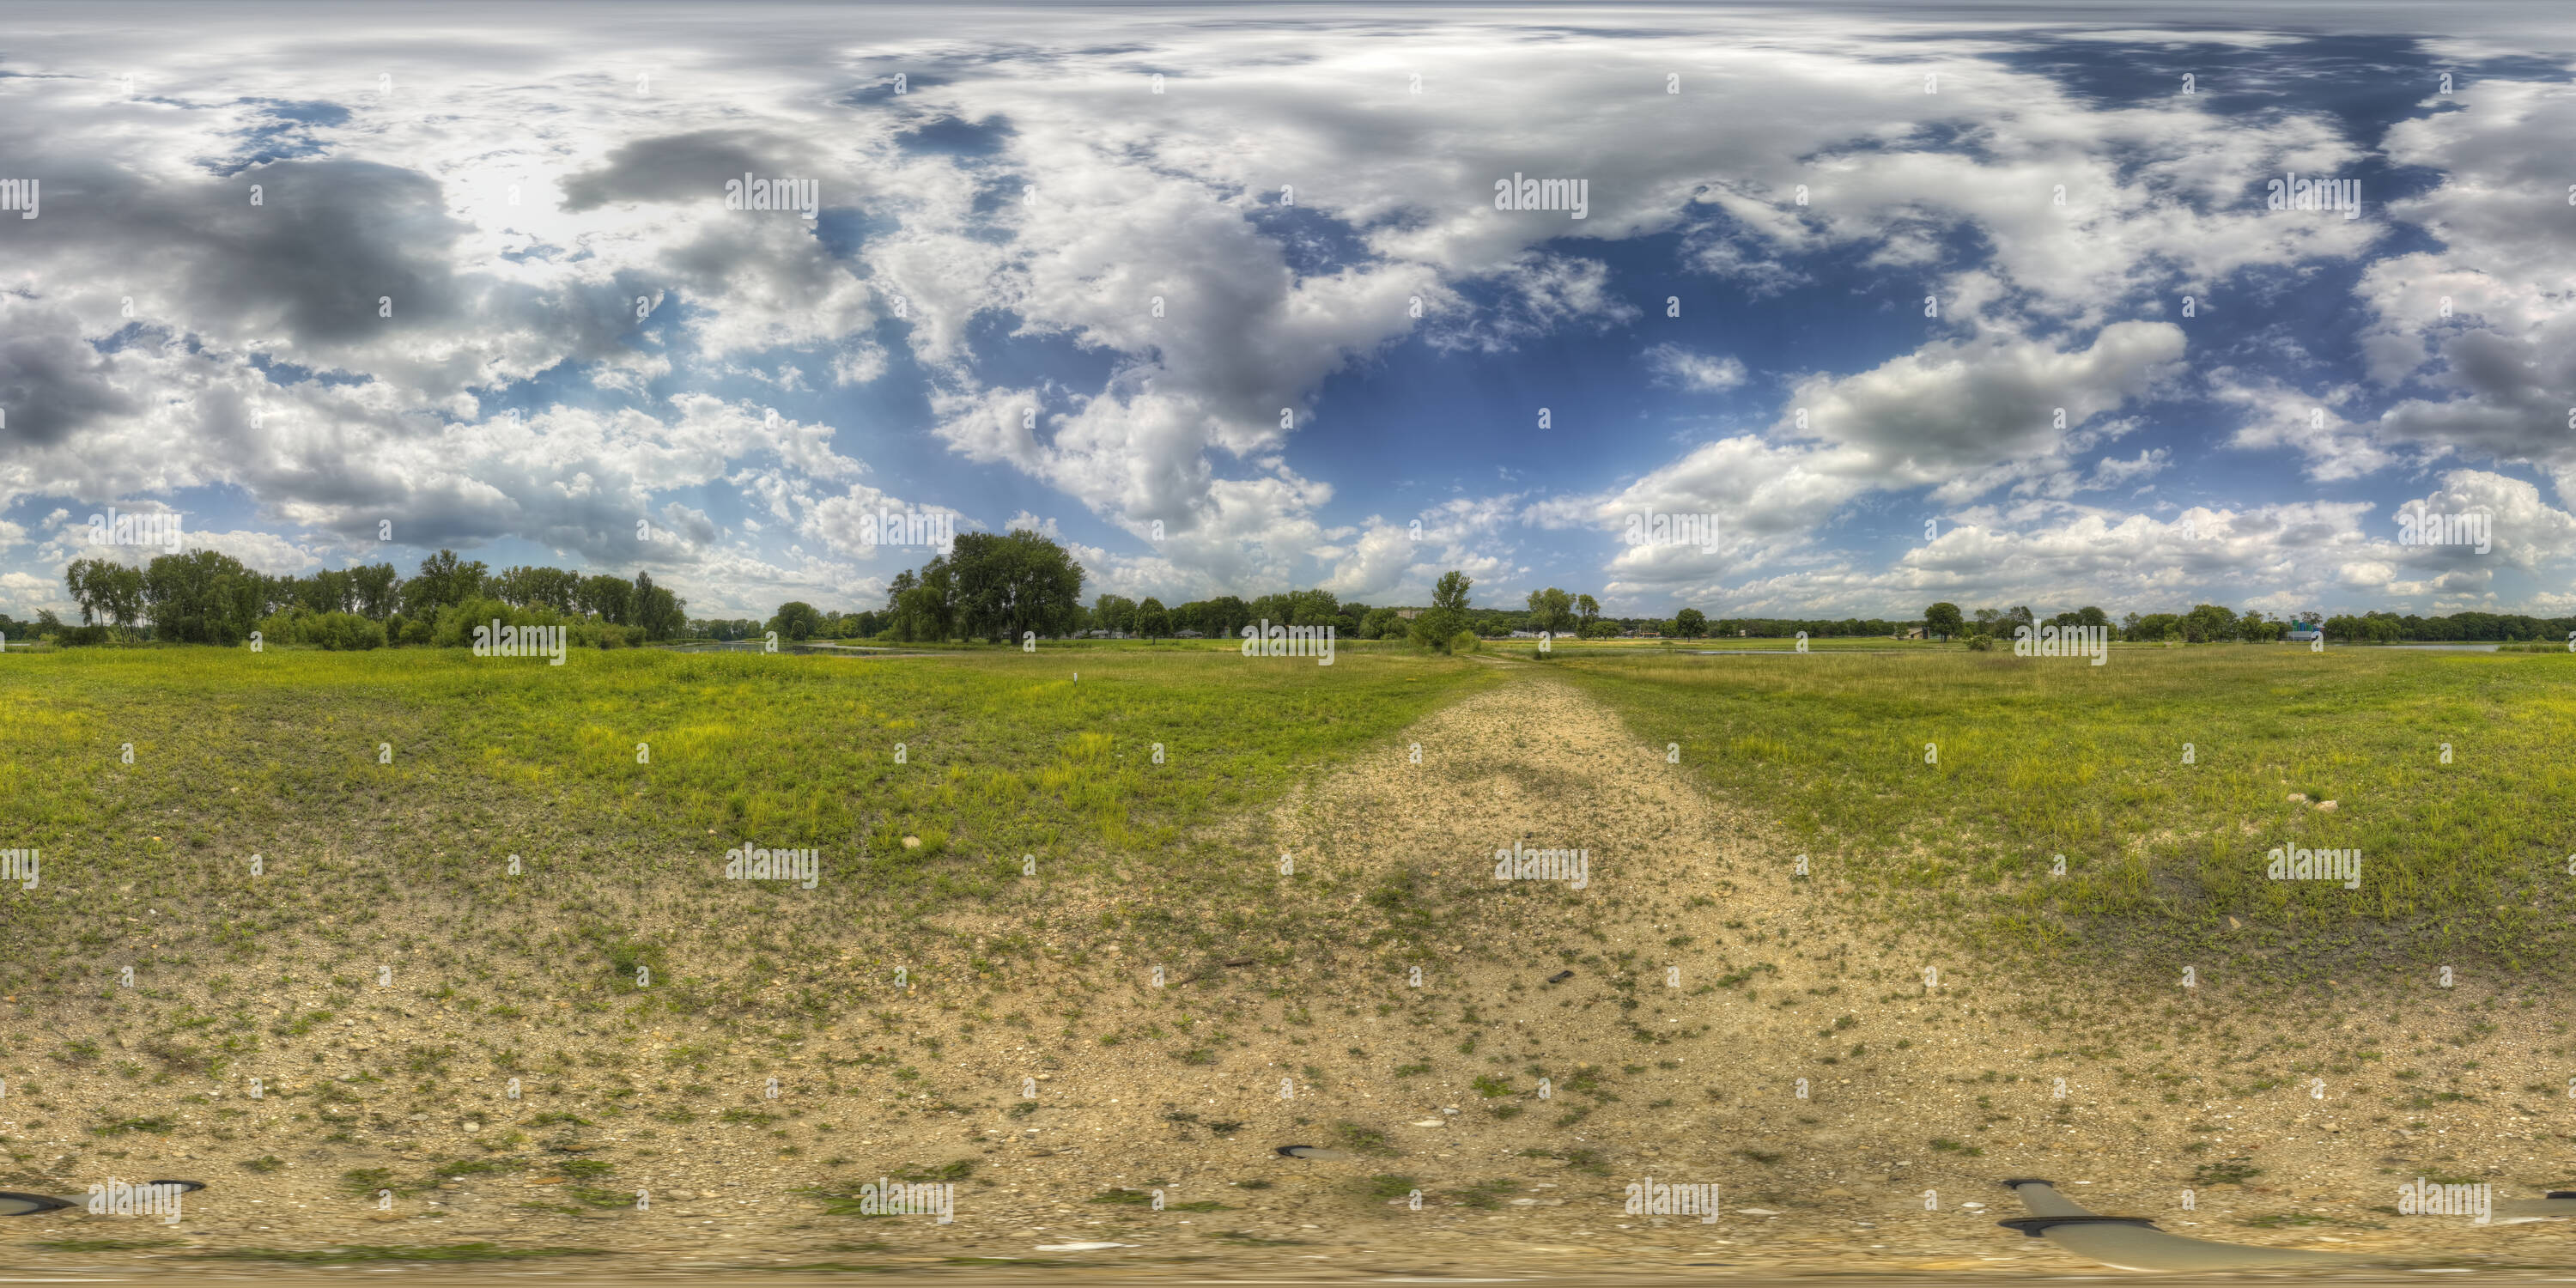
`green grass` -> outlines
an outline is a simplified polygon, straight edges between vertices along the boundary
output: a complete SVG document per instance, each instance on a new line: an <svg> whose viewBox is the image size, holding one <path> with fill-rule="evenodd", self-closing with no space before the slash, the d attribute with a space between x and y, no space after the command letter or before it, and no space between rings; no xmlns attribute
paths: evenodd
<svg viewBox="0 0 2576 1288"><path fill-rule="evenodd" d="M2517 970L2565 960L2571 937L2561 900L2576 791L2564 749L2576 743L2576 657L2231 646L2114 649L2106 666L1916 647L1902 655L1747 658L1587 654L1558 667L1620 710L1649 748L1681 742L1683 770L1778 822L1781 868L1805 852L1818 879L1845 883L1888 915L1928 927L1954 925L1983 942L2056 952L2090 940L2105 959L2141 945L2156 948L2156 963L2300 945L2282 970L2322 971L2358 959L2379 963L2486 960ZM2285 844L2364 851L2362 887L2266 880L2265 851ZM2331 814L2285 799L2293 791L2339 805ZM2229 941L2229 916L2256 933Z"/></svg>
<svg viewBox="0 0 2576 1288"><path fill-rule="evenodd" d="M975 982L1041 956L1035 936L1012 932L975 951L921 925L927 915L987 903L1043 918L1052 903L1088 886L1136 892L1116 905L1136 943L1182 951L1330 940L1347 932L1340 913L1287 921L1271 914L1295 893L1340 908L1330 874L1283 876L1237 823L1307 776L1369 749L1458 693L1501 681L1488 666L1391 650L1352 652L1328 669L1207 648L961 653L899 660L587 650L563 667L505 665L452 649L339 653L156 648L69 650L0 659L0 810L12 819L11 843L79 857L11 899L10 956L23 1005L100 998L118 986L103 960L136 965L136 998L214 1008L195 984L236 968L338 980L346 992L374 994L378 966L398 961L403 993L460 980L544 976L581 1009L620 1002L693 1015L813 1017L882 1002L901 964L915 990ZM725 850L744 843L821 851L820 888L722 879ZM260 1048L259 1031L174 1041L145 1076L159 1083ZM848 949L859 966L820 972L795 947L823 941Z"/></svg>

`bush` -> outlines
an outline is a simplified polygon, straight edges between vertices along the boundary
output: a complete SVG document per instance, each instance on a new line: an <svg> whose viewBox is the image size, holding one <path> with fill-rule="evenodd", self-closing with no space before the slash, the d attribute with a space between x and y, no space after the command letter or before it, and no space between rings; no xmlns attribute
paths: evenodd
<svg viewBox="0 0 2576 1288"><path fill-rule="evenodd" d="M1966 641L1966 647L1972 651L1990 651L1995 647L1996 641L1991 635L1977 634L1969 637Z"/></svg>
<svg viewBox="0 0 2576 1288"><path fill-rule="evenodd" d="M1482 640L1471 631L1459 631L1449 641L1446 651L1455 654L1466 654L1478 652L1482 646Z"/></svg>
<svg viewBox="0 0 2576 1288"><path fill-rule="evenodd" d="M1426 650L1447 653L1455 636L1464 629L1465 623L1463 615L1451 610L1436 607L1420 613L1407 624L1407 633L1412 642Z"/></svg>
<svg viewBox="0 0 2576 1288"><path fill-rule="evenodd" d="M496 620L506 626L550 626L570 624L562 615L545 608L515 608L499 600L479 597L461 602L440 611L432 642L440 648L469 647L474 641L474 631L479 627L487 627Z"/></svg>
<svg viewBox="0 0 2576 1288"><path fill-rule="evenodd" d="M384 647L388 644L387 626L360 615L340 612L315 613L304 608L271 615L256 624L264 645L305 645L332 651L361 651Z"/></svg>

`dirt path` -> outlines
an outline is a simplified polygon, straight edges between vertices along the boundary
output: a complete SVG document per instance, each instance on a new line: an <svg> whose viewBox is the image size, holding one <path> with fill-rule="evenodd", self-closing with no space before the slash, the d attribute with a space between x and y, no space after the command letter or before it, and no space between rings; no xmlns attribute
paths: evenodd
<svg viewBox="0 0 2576 1288"><path fill-rule="evenodd" d="M1091 1265L1138 1275L1509 1273L1536 1276L1770 1275L1853 1270L2090 1273L2094 1265L1992 1224L2020 1212L1998 1178L2046 1175L2099 1211L2140 1213L2208 1238L2319 1248L2438 1247L2535 1266L2569 1261L2558 1226L2495 1228L2375 1216L2405 1172L2515 1157L2499 1200L2576 1169L2565 1135L2493 1104L2451 1144L2397 1132L2360 1079L2339 1075L2330 1101L2282 1090L2223 1096L2224 1062L2184 1050L2175 1030L2257 1023L2243 1012L2162 1019L2149 1002L2088 996L2080 981L2021 981L1868 922L1853 892L1796 877L1794 852L1757 816L1712 799L1571 682L1529 663L1509 682L1449 706L1250 823L1311 873L1387 911L1386 934L1315 959L1151 988L1114 941L978 1000L914 1006L897 1033L864 1031L856 1016L787 1063L802 1077L895 1045L911 1080L886 1097L781 1102L832 1135L781 1149L764 1121L605 1129L595 1148L649 1147L622 1174L656 1177L653 1209L576 1211L517 1177L468 1177L383 1213L333 1183L362 1157L296 1162L253 1208L225 1146L135 1146L135 1176L214 1174L168 1253L12 1253L21 1264L55 1269L218 1248L490 1242L604 1248L610 1256L547 1264L574 1277L658 1268L834 1265L1013 1273L980 1257ZM801 1189L834 1161L877 1175L953 1162L970 1166L954 1190L954 1219L825 1215ZM1628 1213L1627 1185L1718 1185L1723 1219ZM152 1237L138 1219L75 1216L11 1223L20 1240ZM2531 1016L2503 1015L2534 1032L2494 1073L2516 1085L2556 1073ZM2176 1206L2196 1166L2231 1157L2256 1170ZM709 1081L729 1097L773 1067L728 1054ZM1292 1143L1330 1147L1345 1157L1293 1161L1274 1152ZM2021 1008L2041 1003L2066 1017L2043 1028ZM997 1026L992 1013L1025 1010L1036 1022ZM464 1152L462 1138L405 1158ZM528 1116L495 1102L495 1127Z"/></svg>

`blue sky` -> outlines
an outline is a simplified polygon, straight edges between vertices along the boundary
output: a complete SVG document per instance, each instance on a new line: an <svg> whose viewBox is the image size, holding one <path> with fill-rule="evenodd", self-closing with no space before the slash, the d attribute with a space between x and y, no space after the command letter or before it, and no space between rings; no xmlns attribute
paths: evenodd
<svg viewBox="0 0 2576 1288"><path fill-rule="evenodd" d="M0 54L0 177L42 181L40 217L0 223L0 610L68 609L60 570L89 547L86 516L109 507L181 511L192 539L281 574L457 549L485 561L651 572L701 615L764 615L786 598L863 608L927 551L870 547L860 521L877 510L954 510L965 530L1037 526L1075 547L1097 591L1180 599L1318 585L1369 603L1422 603L1442 570L1468 570L1485 604L1556 584L1629 614L1908 616L1931 601L2153 612L2207 600L2270 611L2576 611L2576 213L2561 158L2576 129L2576 32L2525 7L2451 9L2442 35L2312 26L2316 12L2178 30L2108 5L2075 22L1906 11L1050 8L1011 13L888 8L371 9L317 44L307 10L259 10L152 36L41 6ZM725 208L722 186L746 173L817 183L819 215ZM2401 545L2403 509L2491 516L2489 549ZM1493 181L1513 174L1584 181L1586 212L1494 209ZM2290 172L2356 185L2360 214L2267 208L2265 184ZM1713 544L1629 546L1625 521L1644 512L1714 516Z"/></svg>

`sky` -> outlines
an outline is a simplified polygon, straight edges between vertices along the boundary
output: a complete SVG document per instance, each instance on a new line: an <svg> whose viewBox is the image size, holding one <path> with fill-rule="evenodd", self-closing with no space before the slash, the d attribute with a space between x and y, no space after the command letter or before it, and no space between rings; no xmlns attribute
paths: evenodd
<svg viewBox="0 0 2576 1288"><path fill-rule="evenodd" d="M2069 609L2576 613L2576 9L2545 5L1874 7L252 5L212 8L17 5L0 40L0 182L35 185L0 221L0 612L73 611L62 569L80 557L145 561L164 547L97 543L92 514L176 512L183 541L286 575L429 554L652 576L702 617L766 616L787 599L857 611L933 553L883 518L950 513L959 532L1038 528L1073 549L1095 593L1183 600L1317 587L1369 604L1424 604L1443 571L1466 571L1482 607L1557 585L1625 616L1918 617L1927 603ZM2269 184L2320 181L2344 209L2274 209ZM1522 209L1520 179L1572 181L1558 209Z"/></svg>

